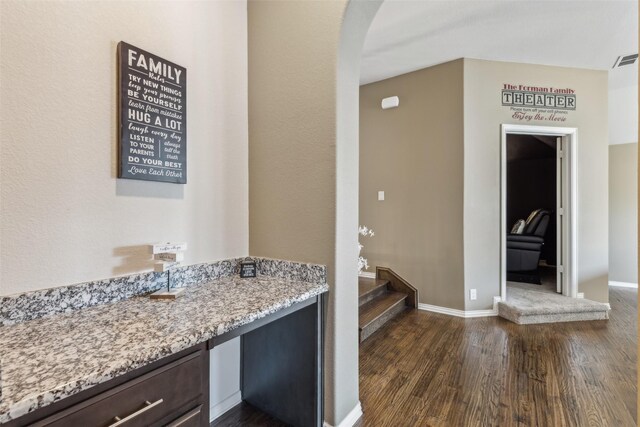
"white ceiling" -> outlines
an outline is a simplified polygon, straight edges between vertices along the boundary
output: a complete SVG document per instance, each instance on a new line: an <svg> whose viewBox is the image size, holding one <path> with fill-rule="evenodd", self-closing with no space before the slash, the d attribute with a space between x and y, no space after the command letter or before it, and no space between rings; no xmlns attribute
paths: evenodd
<svg viewBox="0 0 640 427"><path fill-rule="evenodd" d="M610 70L618 56L638 52L638 1L616 0L585 1L581 0L477 0L473 1L451 0L385 0L374 20L366 38L362 60L361 83L365 84L463 57L471 58L596 69ZM610 88L617 88L637 85L638 68L637 64L610 71Z"/></svg>

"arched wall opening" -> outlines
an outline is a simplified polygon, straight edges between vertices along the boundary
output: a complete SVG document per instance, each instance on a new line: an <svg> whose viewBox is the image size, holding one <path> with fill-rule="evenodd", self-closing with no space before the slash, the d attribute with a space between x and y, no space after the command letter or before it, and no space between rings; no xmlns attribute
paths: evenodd
<svg viewBox="0 0 640 427"><path fill-rule="evenodd" d="M248 6L249 101L249 251L251 256L263 256L323 264L328 266L329 295L325 341L325 423L335 426L359 416L358 373L357 231L358 225L358 101L361 51L368 28L383 0L296 1L266 1L250 0Z"/></svg>

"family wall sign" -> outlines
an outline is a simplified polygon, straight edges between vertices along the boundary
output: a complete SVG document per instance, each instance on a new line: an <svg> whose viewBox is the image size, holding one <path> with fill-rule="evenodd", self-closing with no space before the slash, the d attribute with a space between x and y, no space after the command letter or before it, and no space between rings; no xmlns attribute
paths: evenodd
<svg viewBox="0 0 640 427"><path fill-rule="evenodd" d="M186 115L186 68L124 42L120 42L118 46L119 130L119 148L118 177L122 178L186 184L187 176L186 146L187 140Z"/></svg>
<svg viewBox="0 0 640 427"><path fill-rule="evenodd" d="M502 107L509 107L512 114L511 118L521 121L530 121L534 120L556 122L565 122L569 113L576 110L576 92L573 88L557 87L538 86L504 83L501 92Z"/></svg>

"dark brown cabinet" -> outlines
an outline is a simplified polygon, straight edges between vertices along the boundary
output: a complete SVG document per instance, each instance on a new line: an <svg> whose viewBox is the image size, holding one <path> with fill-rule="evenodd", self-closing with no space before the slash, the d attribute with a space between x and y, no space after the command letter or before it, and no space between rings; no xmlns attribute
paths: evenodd
<svg viewBox="0 0 640 427"><path fill-rule="evenodd" d="M140 427L145 426L200 427L209 426L209 354L205 343L198 345L153 363L81 392L7 423L7 427L21 426L76 427Z"/></svg>
<svg viewBox="0 0 640 427"><path fill-rule="evenodd" d="M62 427L71 426L105 426L114 427L118 426L137 427L164 425L166 421L182 418L192 412L194 407L201 407L206 395L203 385L206 381L203 377L204 363L208 362L202 353L206 350L200 350L127 382L36 423L36 426ZM193 425L194 415L178 425Z"/></svg>
<svg viewBox="0 0 640 427"><path fill-rule="evenodd" d="M202 405L199 406L188 412L172 422L166 426L168 427L197 427L203 425L208 425L204 416Z"/></svg>

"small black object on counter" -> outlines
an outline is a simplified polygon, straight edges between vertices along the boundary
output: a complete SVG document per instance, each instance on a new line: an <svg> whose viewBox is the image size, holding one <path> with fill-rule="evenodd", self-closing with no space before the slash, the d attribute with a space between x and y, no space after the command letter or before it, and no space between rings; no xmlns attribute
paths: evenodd
<svg viewBox="0 0 640 427"><path fill-rule="evenodd" d="M256 262L251 260L248 260L240 262L240 277L243 278L252 278L256 277L257 273L257 269Z"/></svg>

